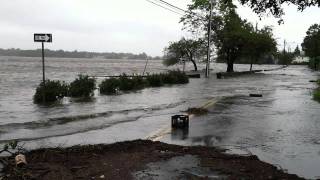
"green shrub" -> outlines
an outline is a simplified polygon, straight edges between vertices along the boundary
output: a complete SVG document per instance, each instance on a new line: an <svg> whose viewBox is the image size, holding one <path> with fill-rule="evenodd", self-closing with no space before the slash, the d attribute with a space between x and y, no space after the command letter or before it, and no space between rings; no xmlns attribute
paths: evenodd
<svg viewBox="0 0 320 180"><path fill-rule="evenodd" d="M164 85L165 84L181 84L188 83L189 79L187 75L183 72L179 71L169 71L168 73L147 75L145 79L143 76L135 76L129 77L125 74L123 74L118 78L120 79L113 78L104 80L99 86L100 92L102 94L114 94L116 93L116 89L118 89L122 91L128 91L142 89L142 88L151 86L152 87L159 87Z"/></svg>
<svg viewBox="0 0 320 180"><path fill-rule="evenodd" d="M309 67L314 70L319 70L320 68L320 57L315 57L317 58L310 58L309 63Z"/></svg>
<svg viewBox="0 0 320 180"><path fill-rule="evenodd" d="M170 73L162 74L161 73L163 83L166 84L176 84L176 83L178 80L179 79L175 76L173 75L175 74L168 72Z"/></svg>
<svg viewBox="0 0 320 180"><path fill-rule="evenodd" d="M148 86L148 84L146 80L141 76L134 76L133 78L132 76L132 80L135 86L135 89L142 89L147 86Z"/></svg>
<svg viewBox="0 0 320 180"><path fill-rule="evenodd" d="M320 102L320 88L316 89L314 92L313 97L315 100Z"/></svg>
<svg viewBox="0 0 320 180"><path fill-rule="evenodd" d="M96 88L96 80L93 78L88 77L90 76L80 74L74 81L70 83L69 90L69 96L74 97L90 97L94 95L94 91Z"/></svg>
<svg viewBox="0 0 320 180"><path fill-rule="evenodd" d="M183 72L178 70L176 71L169 71L169 73L167 74L169 74L177 79L175 83L176 84L184 84L189 83L189 77Z"/></svg>
<svg viewBox="0 0 320 180"><path fill-rule="evenodd" d="M115 94L117 92L117 88L119 88L120 80L116 78L109 78L111 79L106 79L103 81L102 82L99 86L100 93L103 94L107 95L110 94Z"/></svg>
<svg viewBox="0 0 320 180"><path fill-rule="evenodd" d="M49 80L46 80L44 85L42 81L36 89L36 92L33 98L35 104L36 103L47 103L54 102L66 96L68 91L68 86L65 82Z"/></svg>
<svg viewBox="0 0 320 180"><path fill-rule="evenodd" d="M134 90L136 85L134 81L125 74L122 74L119 79L120 82L119 87L120 90L125 91Z"/></svg>
<svg viewBox="0 0 320 180"><path fill-rule="evenodd" d="M148 85L152 87L159 87L163 85L162 76L163 75L157 74L151 74L153 75L148 75L146 78L148 82Z"/></svg>

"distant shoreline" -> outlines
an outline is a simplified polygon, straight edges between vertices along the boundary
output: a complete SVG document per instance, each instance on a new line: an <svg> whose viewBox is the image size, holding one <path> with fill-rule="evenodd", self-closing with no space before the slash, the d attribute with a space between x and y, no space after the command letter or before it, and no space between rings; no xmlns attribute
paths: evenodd
<svg viewBox="0 0 320 180"><path fill-rule="evenodd" d="M77 51L73 51L55 50L45 49L45 56L47 57L60 58L91 58L112 59L138 59L142 60L145 59L159 59L163 58L159 56L152 57L143 52L138 54L130 53L125 53L119 52L121 53L111 52L99 52ZM13 49L1 49L0 47L0 56L6 56L27 57L41 57L41 49L29 50Z"/></svg>

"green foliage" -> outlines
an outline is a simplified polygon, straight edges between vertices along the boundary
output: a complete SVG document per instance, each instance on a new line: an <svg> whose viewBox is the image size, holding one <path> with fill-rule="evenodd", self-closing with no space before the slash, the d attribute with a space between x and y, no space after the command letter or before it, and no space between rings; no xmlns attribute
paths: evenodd
<svg viewBox="0 0 320 180"><path fill-rule="evenodd" d="M265 27L260 30L253 28L252 24L240 18L236 11L236 7L232 1L216 1L218 2L213 4L213 15L211 19L212 23L211 29L213 30L210 38L217 49L218 61L226 62L228 66L227 69L228 72L233 72L233 65L236 60L240 60L242 58L250 58L252 63L264 56L274 53L276 50L276 42L273 36L271 27ZM181 21L186 29L193 33L197 34L201 33L207 36L207 25L209 21L209 0L193 0L189 6L188 11L181 19ZM203 14L203 17L195 16L194 13Z"/></svg>
<svg viewBox="0 0 320 180"><path fill-rule="evenodd" d="M197 66L195 60L195 58L199 58L203 57L206 53L206 49L205 42L201 39L195 40L182 38L182 39L176 42L170 42L168 48L167 46L164 50L164 54L165 52L163 64L167 66L175 65L176 64L182 61L190 61L193 63L195 71L197 71Z"/></svg>
<svg viewBox="0 0 320 180"><path fill-rule="evenodd" d="M147 75L146 77L140 76L135 76L129 77L125 74L121 75L119 79L113 78L104 80L99 86L100 92L102 94L107 95L111 94L115 94L117 89L121 90L122 91L127 91L138 90L147 87L158 87L162 86L166 84L185 84L189 82L189 78L188 77L185 73L178 70L176 71L170 71L167 73L157 74Z"/></svg>
<svg viewBox="0 0 320 180"><path fill-rule="evenodd" d="M294 56L296 57L301 55L301 52L299 46L297 45L294 51Z"/></svg>
<svg viewBox="0 0 320 180"><path fill-rule="evenodd" d="M149 85L147 81L141 76L134 76L133 78L132 76L132 81L133 81L135 85L135 89L143 89L145 87Z"/></svg>
<svg viewBox="0 0 320 180"><path fill-rule="evenodd" d="M285 14L284 13L282 5L285 4L285 5L290 4L296 5L299 11L303 11L306 7L315 6L320 6L320 1L316 0L301 0L297 1L289 0L283 0L279 1L271 0L237 0L243 5L245 5L249 7L256 13L260 15L260 16L264 14L271 14L278 18ZM233 1L231 0L224 0L227 1ZM282 21L281 19L280 23Z"/></svg>
<svg viewBox="0 0 320 180"><path fill-rule="evenodd" d="M318 88L314 90L313 95L314 100L318 101L319 103L320 101L320 78L318 81L317 79L317 84L319 87Z"/></svg>
<svg viewBox="0 0 320 180"><path fill-rule="evenodd" d="M14 153L10 151L18 149L19 151L18 146L18 141L14 140L12 141L11 141L5 144L4 145L2 149L0 149L0 154L4 152L6 152L12 154Z"/></svg>
<svg viewBox="0 0 320 180"><path fill-rule="evenodd" d="M307 56L310 58L309 65L310 68L315 70L319 70L320 62L320 24L314 24L308 29L306 37L304 39L302 45L301 43L302 48L306 55Z"/></svg>
<svg viewBox="0 0 320 180"><path fill-rule="evenodd" d="M162 79L162 75L158 74L151 74L153 75L148 75L146 78L148 82L149 86L154 87L159 87L163 85L164 84Z"/></svg>
<svg viewBox="0 0 320 180"><path fill-rule="evenodd" d="M102 82L99 86L100 93L103 94L107 95L110 94L115 94L117 91L118 86L119 88L120 80L116 78L109 78L111 79L106 79L103 81Z"/></svg>
<svg viewBox="0 0 320 180"><path fill-rule="evenodd" d="M320 89L319 88L314 91L313 96L314 100L315 100L320 102Z"/></svg>
<svg viewBox="0 0 320 180"><path fill-rule="evenodd" d="M313 58L320 57L320 24L313 24L313 25L309 27L308 31L306 32L306 36L304 39L302 45L301 43L302 48L305 53L305 55L311 58Z"/></svg>
<svg viewBox="0 0 320 180"><path fill-rule="evenodd" d="M137 84L138 86L136 79L129 78L126 74L122 74L119 79L119 89L123 91L126 91L133 90L137 89Z"/></svg>
<svg viewBox="0 0 320 180"><path fill-rule="evenodd" d="M294 57L294 53L284 52L278 52L277 55L278 60L278 64L284 65L288 65L291 64L292 60L293 62Z"/></svg>
<svg viewBox="0 0 320 180"><path fill-rule="evenodd" d="M36 89L36 92L33 98L35 104L36 103L49 103L54 102L60 99L61 99L67 95L68 87L68 86L65 82L50 80L46 80L45 83L45 85L42 81Z"/></svg>
<svg viewBox="0 0 320 180"><path fill-rule="evenodd" d="M94 78L90 78L88 75L84 75L80 74L74 81L70 83L69 90L69 96L74 97L89 97L93 96L94 92L94 91L96 88L96 81Z"/></svg>
<svg viewBox="0 0 320 180"><path fill-rule="evenodd" d="M169 73L164 74L160 74L162 75L162 80L164 84L176 84L174 83L178 82L178 77L174 75L170 70Z"/></svg>
<svg viewBox="0 0 320 180"><path fill-rule="evenodd" d="M263 57L272 55L276 54L277 48L276 49L277 44L275 39L273 37L272 29L269 27L265 27L260 30L257 28L254 30L251 29L247 35L244 46L245 46L242 52L242 56L251 60L251 64L259 62L259 60Z"/></svg>
<svg viewBox="0 0 320 180"><path fill-rule="evenodd" d="M189 83L189 77L183 72L178 70L176 71L168 71L170 72L166 75L172 76L170 77L175 77L175 82L173 83L178 84L184 84Z"/></svg>
<svg viewBox="0 0 320 180"><path fill-rule="evenodd" d="M313 69L314 70L319 70L320 68L320 55L319 57L311 58L309 60L309 65L308 63L309 68Z"/></svg>

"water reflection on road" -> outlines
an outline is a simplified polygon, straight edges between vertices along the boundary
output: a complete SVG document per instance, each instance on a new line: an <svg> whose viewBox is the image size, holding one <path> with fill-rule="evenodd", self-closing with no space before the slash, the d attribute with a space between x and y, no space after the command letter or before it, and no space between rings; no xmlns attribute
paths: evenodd
<svg viewBox="0 0 320 180"><path fill-rule="evenodd" d="M263 94L263 98L256 98L250 97L246 94L226 97L210 108L207 116L194 117L191 122L189 130L187 135L173 134L164 137L163 141L171 143L186 145L194 145L217 146L233 149L237 152L239 150L257 155L262 160L278 165L292 173L308 178L315 178L320 176L318 168L320 165L320 117L320 106L317 102L313 101L311 95L314 85L308 81L315 77L306 69L294 67L290 67L285 71L278 73L277 72L255 76L250 80L253 86L248 85L246 86L240 85L245 78L238 78L239 81L238 85L251 91L255 88ZM243 88L240 92L246 91Z"/></svg>

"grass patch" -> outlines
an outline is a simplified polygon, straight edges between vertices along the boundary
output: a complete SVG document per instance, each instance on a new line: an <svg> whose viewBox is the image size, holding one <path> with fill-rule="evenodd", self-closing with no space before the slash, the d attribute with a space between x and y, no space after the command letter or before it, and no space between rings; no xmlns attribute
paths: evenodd
<svg viewBox="0 0 320 180"><path fill-rule="evenodd" d="M45 85L42 81L36 89L36 92L34 96L33 97L34 103L38 104L43 103L52 103L64 97L68 94L68 85L63 81L46 80L45 83Z"/></svg>

